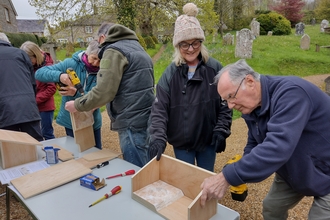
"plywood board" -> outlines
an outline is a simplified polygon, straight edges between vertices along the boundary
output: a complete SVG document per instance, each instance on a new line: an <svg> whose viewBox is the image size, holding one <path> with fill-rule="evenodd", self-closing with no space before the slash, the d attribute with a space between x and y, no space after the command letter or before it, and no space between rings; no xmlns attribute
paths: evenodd
<svg viewBox="0 0 330 220"><path fill-rule="evenodd" d="M159 210L159 213L168 219L173 220L179 220L188 219L188 211L187 207L189 206L192 201L191 199L185 196L182 197L163 209ZM205 218L201 218L198 220L202 220Z"/></svg>
<svg viewBox="0 0 330 220"><path fill-rule="evenodd" d="M0 129L0 142L20 143L24 144L33 145L42 145L41 143L28 134L24 132L12 131L8 130Z"/></svg>
<svg viewBox="0 0 330 220"><path fill-rule="evenodd" d="M108 158L112 158L117 157L121 154L112 151L108 149L104 149L90 153L87 154L83 156L83 158L90 161L91 160L103 159Z"/></svg>
<svg viewBox="0 0 330 220"><path fill-rule="evenodd" d="M73 153L72 153L69 151L55 144L53 144L49 146L53 146L51 147L56 148L61 149L58 152L58 157L61 161L65 162L64 161L70 160L75 158L74 157ZM42 149L44 150L44 146Z"/></svg>
<svg viewBox="0 0 330 220"><path fill-rule="evenodd" d="M206 208L202 208L200 204L200 198L202 194L202 190L200 193L188 207L188 219L191 220L207 220L217 213L217 207L218 201L215 199L213 199L206 201L205 207L208 207Z"/></svg>
<svg viewBox="0 0 330 220"><path fill-rule="evenodd" d="M2 142L0 145L1 157L2 163L1 165L3 169L4 169L31 162L39 160L38 159L37 151L35 145L26 144L18 143Z"/></svg>
<svg viewBox="0 0 330 220"><path fill-rule="evenodd" d="M42 170L29 174L22 176L22 177L11 180L11 184L17 189L22 196L26 199L49 190L79 178L87 174L92 172L92 170L86 167L80 163L75 160L72 160L65 162L54 165Z"/></svg>
<svg viewBox="0 0 330 220"><path fill-rule="evenodd" d="M78 112L70 113L72 123L72 127L74 131L78 131L79 130L93 125L94 124L93 111L89 111L87 112Z"/></svg>
<svg viewBox="0 0 330 220"><path fill-rule="evenodd" d="M95 141L93 127L91 126L84 128L77 131L74 131L74 138L76 143L79 147L79 151L82 152L83 152L95 146Z"/></svg>
<svg viewBox="0 0 330 220"><path fill-rule="evenodd" d="M107 152L105 157L102 155L99 155L100 154L97 152L101 152L104 150L102 150L96 152L90 153L76 160L78 162L91 169L96 167L99 164L103 162L111 160L117 157L122 154L111 152ZM100 156L99 157L97 157L98 155ZM105 150L108 151L110 150Z"/></svg>

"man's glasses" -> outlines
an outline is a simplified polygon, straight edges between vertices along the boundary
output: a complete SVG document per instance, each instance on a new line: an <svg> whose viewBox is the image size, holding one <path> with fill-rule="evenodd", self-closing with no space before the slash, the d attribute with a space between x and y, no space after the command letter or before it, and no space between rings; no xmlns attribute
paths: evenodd
<svg viewBox="0 0 330 220"><path fill-rule="evenodd" d="M193 49L197 49L201 46L202 40L196 40L190 44L185 42L180 43L179 46L180 48L184 50L188 50L190 47L190 45Z"/></svg>
<svg viewBox="0 0 330 220"><path fill-rule="evenodd" d="M236 96L242 84L246 77L244 77L241 81L236 91L233 96L229 95L227 99L228 100L222 100L221 103L223 105L227 105L229 100L229 102L232 100L236 99Z"/></svg>

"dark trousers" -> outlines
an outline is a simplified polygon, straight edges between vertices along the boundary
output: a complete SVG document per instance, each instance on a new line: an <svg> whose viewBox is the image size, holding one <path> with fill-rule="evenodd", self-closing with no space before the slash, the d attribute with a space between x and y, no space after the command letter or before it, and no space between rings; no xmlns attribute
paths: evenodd
<svg viewBox="0 0 330 220"><path fill-rule="evenodd" d="M43 139L40 125L40 121L38 120L39 121L35 121L23 123L13 125L5 127L4 127L1 129L16 131L25 132L34 138L39 141L43 141L45 139Z"/></svg>
<svg viewBox="0 0 330 220"><path fill-rule="evenodd" d="M94 133L95 145L96 143L95 147L101 149L102 149L101 133L101 129L94 129ZM73 130L65 127L66 135L69 136L74 137L74 135Z"/></svg>
<svg viewBox="0 0 330 220"><path fill-rule="evenodd" d="M54 111L43 111L45 112L40 112L41 120L41 126L42 134L45 140L52 139L53 139L55 138L54 134L54 130L52 125L53 121Z"/></svg>

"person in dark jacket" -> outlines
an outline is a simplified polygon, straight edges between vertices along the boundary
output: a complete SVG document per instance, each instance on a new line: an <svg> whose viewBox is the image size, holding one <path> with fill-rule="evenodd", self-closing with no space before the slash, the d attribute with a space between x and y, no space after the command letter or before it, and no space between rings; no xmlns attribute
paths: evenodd
<svg viewBox="0 0 330 220"><path fill-rule="evenodd" d="M97 77L96 75L99 69L100 61L98 57L99 48L97 40L92 40L85 51L78 51L73 54L71 58L68 58L61 62L50 66L44 66L36 71L36 79L42 82L61 82L67 86L61 87L60 95L62 95L61 105L56 120L57 123L65 128L66 134L68 136L74 137L74 134L70 114L65 108L65 103L78 98L82 96L82 95L72 84L66 70L71 67L76 73L83 87L85 93L89 93L97 83ZM96 148L102 149L101 129L102 123L102 119L100 109L96 108L93 113L94 121L93 127L95 143Z"/></svg>
<svg viewBox="0 0 330 220"><path fill-rule="evenodd" d="M52 125L54 116L55 104L54 99L54 95L56 92L56 87L54 83L44 83L36 80L36 88L37 90L36 99L39 111L41 118L41 127L43 136L45 140L51 139L55 138L54 134L54 130ZM46 66L53 65L53 61L49 53L42 51L38 45L30 41L27 41L22 44L20 48L27 53L30 58L35 72L41 67Z"/></svg>
<svg viewBox="0 0 330 220"><path fill-rule="evenodd" d="M147 133L147 124L150 113L151 106L154 99L154 80L152 60L140 44L136 35L132 30L119 24L103 23L100 27L98 33L100 46L102 47L99 56L101 60L100 67L98 74L97 85L86 95L73 101L66 103L66 109L72 112L79 111L87 111L106 104L108 114L111 120L111 130L117 131L119 136L120 145L124 160L132 163L140 167L144 166L148 161L147 147L146 143Z"/></svg>
<svg viewBox="0 0 330 220"><path fill-rule="evenodd" d="M201 201L203 206L206 200L213 198L221 199L230 185L236 186L246 183L253 183L263 181L275 172L274 180L269 192L263 202L263 216L265 220L282 219L287 219L289 209L293 208L304 196L314 196L314 201L310 209L308 219L329 219L330 213L330 103L330 97L312 83L298 77L290 76L282 77L261 75L253 70L244 60L240 60L223 68L216 78L219 94L228 104L229 108L233 108L241 112L248 127L248 138L243 157L235 163L226 165L220 173L210 178L205 179L201 186L203 190Z"/></svg>
<svg viewBox="0 0 330 220"><path fill-rule="evenodd" d="M7 37L4 33L0 33L0 64L1 68L0 73L1 78L0 83L0 129L1 129L25 132L37 140L42 141L43 139L40 126L40 117L36 101L36 83L33 69L31 61L26 53L21 49L13 47Z"/></svg>
<svg viewBox="0 0 330 220"><path fill-rule="evenodd" d="M209 56L206 47L202 44L205 39L204 33L196 17L198 10L197 6L191 2L182 7L185 14L178 17L175 24L173 43L175 50L175 56L174 61L170 64L162 75L156 87L156 99L152 106L149 131L150 135L149 153L151 159L156 156L158 161L165 149L167 140L174 148L175 157L188 163L195 164L195 159L198 166L213 172L216 156L216 152L221 152L225 151L226 143L226 138L230 135L230 131L232 120L232 111L225 105L221 105L221 99L217 92L216 86L212 84L217 73L222 67L220 63Z"/></svg>

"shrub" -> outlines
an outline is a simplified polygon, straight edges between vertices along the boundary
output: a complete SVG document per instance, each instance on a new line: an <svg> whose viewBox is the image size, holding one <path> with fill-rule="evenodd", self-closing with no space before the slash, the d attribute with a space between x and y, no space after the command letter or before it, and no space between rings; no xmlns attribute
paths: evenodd
<svg viewBox="0 0 330 220"><path fill-rule="evenodd" d="M159 43L158 39L154 36L151 36L153 41L154 41L155 44L159 44Z"/></svg>
<svg viewBox="0 0 330 220"><path fill-rule="evenodd" d="M267 31L272 31L273 33L273 35L287 35L291 34L291 30L290 21L288 20L283 16L275 12L271 12L267 14L260 14L257 18L257 20L260 24L260 33L261 35L265 35L269 32Z"/></svg>
<svg viewBox="0 0 330 220"><path fill-rule="evenodd" d="M145 50L147 50L147 47L144 39L141 35L137 34L137 35L139 42L144 49Z"/></svg>
<svg viewBox="0 0 330 220"><path fill-rule="evenodd" d="M7 36L9 40L13 46L19 48L23 43L27 41L31 41L39 45L38 38L37 40L36 35L32 34L16 33L5 33Z"/></svg>
<svg viewBox="0 0 330 220"><path fill-rule="evenodd" d="M148 50L150 48L155 49L155 43L152 38L151 36L148 36L144 38L144 39L145 42Z"/></svg>

